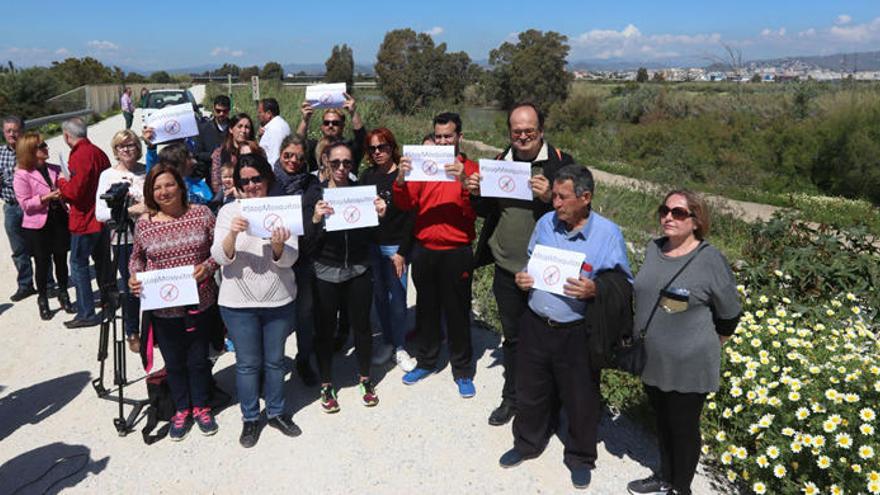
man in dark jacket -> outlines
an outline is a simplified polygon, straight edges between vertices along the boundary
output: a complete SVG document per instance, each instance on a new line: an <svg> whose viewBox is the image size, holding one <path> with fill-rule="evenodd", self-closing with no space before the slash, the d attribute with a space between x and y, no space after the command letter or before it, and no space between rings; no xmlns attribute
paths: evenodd
<svg viewBox="0 0 880 495"><path fill-rule="evenodd" d="M201 178L209 177L212 164L211 156L214 150L223 144L228 133L229 127L229 117L231 102L227 95L217 95L213 101L213 114L211 118L199 123L199 134L196 140L194 155L197 161L192 175Z"/></svg>
<svg viewBox="0 0 880 495"><path fill-rule="evenodd" d="M551 188L557 171L563 166L574 163L573 157L550 146L543 138L544 114L532 103L518 103L510 111L507 118L511 146L498 156L497 160L528 162L532 163L532 176L530 183L534 196L531 201L479 197L479 174L469 177L468 186L472 195L471 201L477 214L485 219L475 255L477 267L495 262L493 290L499 309L504 340L503 345L504 382L501 405L490 414L489 423L495 426L506 424L516 412L515 382L515 362L518 337L518 322L527 306L526 293L518 289L514 281L514 274L524 268L527 262L527 243L537 220L551 209Z"/></svg>

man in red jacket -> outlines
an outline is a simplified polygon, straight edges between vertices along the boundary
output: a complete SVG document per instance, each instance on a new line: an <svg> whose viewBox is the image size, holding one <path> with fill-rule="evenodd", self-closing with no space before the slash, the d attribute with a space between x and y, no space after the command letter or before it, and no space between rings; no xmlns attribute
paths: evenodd
<svg viewBox="0 0 880 495"><path fill-rule="evenodd" d="M396 206L403 211L416 210L414 233L417 242L413 250L412 275L417 291L416 316L416 356L419 366L403 376L403 384L411 385L435 372L441 344L441 310L446 319L450 360L453 376L461 396L467 398L475 396L470 319L472 292L473 253L471 243L475 237L474 221L477 217L470 204L469 192L464 185L464 178L478 172L478 165L459 152L459 143L462 136L460 116L453 113L442 113L433 119L435 145L455 145L456 162L444 165L447 173L453 173L460 179L455 182L405 182L405 175L411 168L411 161L402 157L398 176L393 186L393 199Z"/></svg>
<svg viewBox="0 0 880 495"><path fill-rule="evenodd" d="M69 228L71 235L71 250L70 255L71 277L75 287L77 299L77 313L74 319L64 323L67 328L78 328L100 325L101 315L96 315L89 268L89 256L94 260L99 288L101 290L102 302L106 302L108 296L106 291L112 283L113 278L110 272L110 247L109 236L95 216L96 192L100 173L109 167L110 163L107 155L87 139L87 127L81 118L72 118L62 124L63 136L71 151L68 162L70 174L69 180L61 178L57 181L62 198L70 205Z"/></svg>

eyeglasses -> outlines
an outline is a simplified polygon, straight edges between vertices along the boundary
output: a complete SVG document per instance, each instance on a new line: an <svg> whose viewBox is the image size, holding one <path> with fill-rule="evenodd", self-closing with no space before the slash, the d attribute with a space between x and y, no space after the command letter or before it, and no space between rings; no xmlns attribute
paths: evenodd
<svg viewBox="0 0 880 495"><path fill-rule="evenodd" d="M670 208L664 204L659 206L657 212L660 219L664 219L667 215L671 213L674 220L682 221L688 218L695 217L694 213L693 213L682 207L678 207Z"/></svg>
<svg viewBox="0 0 880 495"><path fill-rule="evenodd" d="M341 120L323 120L323 125L328 127L339 126L341 127L343 125L343 121Z"/></svg>
<svg viewBox="0 0 880 495"><path fill-rule="evenodd" d="M45 142L40 142L37 147L40 149L45 150L49 149L48 148L48 144Z"/></svg>
<svg viewBox="0 0 880 495"><path fill-rule="evenodd" d="M348 159L344 160L336 159L334 160L329 160L328 162L331 168L335 169L340 167L349 168L353 167L353 161Z"/></svg>
<svg viewBox="0 0 880 495"><path fill-rule="evenodd" d="M250 184L259 185L263 183L263 177L259 175L253 177L247 178L240 177L241 188Z"/></svg>
<svg viewBox="0 0 880 495"><path fill-rule="evenodd" d="M124 143L117 146L116 147L117 150L133 150L137 148L137 145L133 143Z"/></svg>
<svg viewBox="0 0 880 495"><path fill-rule="evenodd" d="M290 160L294 158L298 161L302 161L304 159L304 155L300 153L286 152L281 154L283 160Z"/></svg>
<svg viewBox="0 0 880 495"><path fill-rule="evenodd" d="M391 145L387 143L383 143L375 146L369 144L368 148L370 154L378 152L383 153L388 153L391 149Z"/></svg>
<svg viewBox="0 0 880 495"><path fill-rule="evenodd" d="M534 128L529 128L527 129L513 129L509 132L513 137L517 137L521 135L525 137L532 137L536 135L538 130Z"/></svg>

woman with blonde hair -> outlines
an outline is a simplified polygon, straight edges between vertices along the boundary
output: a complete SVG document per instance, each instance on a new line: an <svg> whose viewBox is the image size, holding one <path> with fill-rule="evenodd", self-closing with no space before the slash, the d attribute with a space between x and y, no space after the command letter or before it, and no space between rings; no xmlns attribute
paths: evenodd
<svg viewBox="0 0 880 495"><path fill-rule="evenodd" d="M16 146L17 167L14 173L13 184L16 198L23 211L22 226L25 238L34 261L35 268L34 272L38 296L37 302L41 319L48 320L52 317L48 304L47 289L47 280L50 261L54 262L56 279L58 283L58 299L62 309L71 314L77 313L67 294L68 280L67 256L70 246L70 235L68 229L68 213L57 187L56 182L62 169L57 165L47 163L49 156L48 145L37 132L28 132L18 139Z"/></svg>

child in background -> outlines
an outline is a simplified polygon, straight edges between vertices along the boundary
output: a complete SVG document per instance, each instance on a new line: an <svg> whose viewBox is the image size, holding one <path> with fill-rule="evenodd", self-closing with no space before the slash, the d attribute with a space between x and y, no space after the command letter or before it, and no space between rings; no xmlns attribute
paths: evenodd
<svg viewBox="0 0 880 495"><path fill-rule="evenodd" d="M224 205L236 199L237 195L233 180L234 163L229 162L221 164L221 170L220 172L221 176L222 192L223 196L221 200L221 204Z"/></svg>

